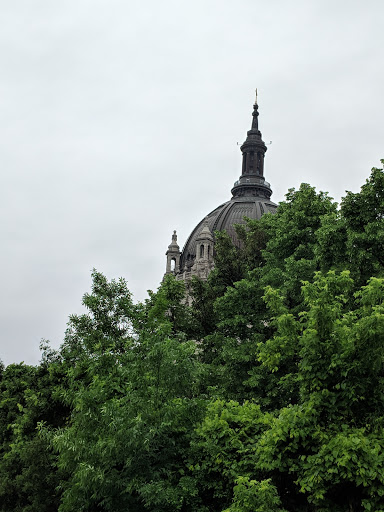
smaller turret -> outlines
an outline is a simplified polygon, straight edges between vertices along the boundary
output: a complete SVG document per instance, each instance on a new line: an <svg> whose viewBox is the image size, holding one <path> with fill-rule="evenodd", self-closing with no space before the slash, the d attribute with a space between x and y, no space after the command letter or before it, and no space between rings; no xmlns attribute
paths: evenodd
<svg viewBox="0 0 384 512"><path fill-rule="evenodd" d="M204 221L203 227L196 239L196 258L191 270L192 271L192 275L196 275L201 278L206 279L209 273L214 267L213 251L214 247L214 238L208 224L208 218L206 217Z"/></svg>
<svg viewBox="0 0 384 512"><path fill-rule="evenodd" d="M196 261L205 261L209 262L209 261L213 260L213 251L214 239L212 233L209 228L208 223L208 218L206 217L204 221L204 224L202 229L196 240L196 244L197 248L196 253Z"/></svg>
<svg viewBox="0 0 384 512"><path fill-rule="evenodd" d="M180 269L180 256L181 254L179 246L177 243L177 235L175 230L172 236L172 240L170 244L166 253L167 259L166 270L166 274L174 273L178 273Z"/></svg>

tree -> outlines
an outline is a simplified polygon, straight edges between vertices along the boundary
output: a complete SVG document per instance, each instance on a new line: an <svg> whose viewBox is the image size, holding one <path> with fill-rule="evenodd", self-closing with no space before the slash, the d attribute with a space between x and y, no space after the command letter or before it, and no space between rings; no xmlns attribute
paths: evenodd
<svg viewBox="0 0 384 512"><path fill-rule="evenodd" d="M72 406L71 424L54 435L53 442L59 453L59 467L72 474L65 486L60 511L85 510L123 511L147 509L161 511L186 510L189 501L194 501L195 486L186 473L189 441L195 423L200 419L203 401L197 398L199 367L195 354L196 346L185 339L185 335L177 329L183 311L177 299L179 284L168 279L145 305L134 306L124 280L108 282L101 274L94 272L92 293L85 295L83 302L90 313L71 317L63 350L73 384L63 399Z"/></svg>
<svg viewBox="0 0 384 512"><path fill-rule="evenodd" d="M235 507L240 506L240 488L246 485L245 481L252 475L255 478L262 475L257 469L257 462L255 458L255 444L270 423L272 418L271 414L264 414L259 405L247 401L241 404L235 401L213 400L209 406L202 422L196 429L193 441L193 457L195 462L192 468L192 473L197 483L207 510L220 512L230 506L229 510L243 510ZM230 507L233 497L233 491L236 484L240 485L235 492L236 496L234 504ZM244 508L245 512L250 508Z"/></svg>
<svg viewBox="0 0 384 512"><path fill-rule="evenodd" d="M349 272L339 273L317 274L313 283L305 283L303 289L306 311L297 319L282 304L282 298L272 289L267 290L266 300L276 316L277 334L261 349L260 358L273 371L287 355L297 354L297 377L300 387L299 402L281 409L271 426L260 439L257 451L260 468L268 471L270 475L294 475L295 484L317 511L335 511L381 510L384 506L382 497L384 461L382 454L384 439L381 428L383 417L380 405L384 397L384 343L384 280L373 278L358 293L353 293L354 285Z"/></svg>
<svg viewBox="0 0 384 512"><path fill-rule="evenodd" d="M56 389L62 385L63 376L59 367L49 367L44 362L37 367L22 364L9 365L2 373L0 384L0 507L3 512L17 511L30 512L40 511L47 512L56 511L59 505L61 493L59 487L61 481L67 476L59 472L57 466L57 458L48 439L40 429L44 424L45 430L60 427L65 423L69 410L61 404L56 394Z"/></svg>
<svg viewBox="0 0 384 512"><path fill-rule="evenodd" d="M124 279L110 281L94 270L92 290L84 296L85 315L71 315L62 348L56 353L45 346L40 366L13 365L0 369L0 509L5 511L68 511L239 512L384 512L384 446L382 405L384 400L384 287L383 261L384 223L384 175L382 169L375 169L358 194L347 193L340 208L326 195L303 183L298 191L291 189L276 213L238 227L239 244L235 247L226 234L217 234L216 267L206 282L195 280L191 283L192 307L186 305L184 284L169 276L143 303L134 304Z"/></svg>
<svg viewBox="0 0 384 512"><path fill-rule="evenodd" d="M316 253L320 268L323 272L332 269L338 270L349 269L357 287L365 284L370 277L374 276L378 277L383 275L384 267L384 169L373 168L369 178L358 193L347 192L347 196L342 199L340 211L326 215L322 219L322 226L317 232L317 242Z"/></svg>
<svg viewBox="0 0 384 512"><path fill-rule="evenodd" d="M272 510L331 512L384 511L383 491L384 485L384 437L382 433L384 388L384 279L373 278L355 293L355 284L348 271L337 273L331 270L327 275L317 272L314 281L303 284L303 311L296 316L283 293L268 287L265 297L275 329L274 335L264 343L259 343L257 347L259 362L264 369L279 376L275 381L277 388L288 394L287 380L298 384L284 406L267 413L258 403L259 396L255 395L255 402L212 401L194 439L195 455L194 473L210 510L226 510L231 511L264 510L267 502ZM279 372L281 367L289 368L290 372Z"/></svg>
<svg viewBox="0 0 384 512"><path fill-rule="evenodd" d="M317 193L313 187L303 183L298 191L290 190L286 201L280 204L277 213L264 215L260 220L248 221L247 225L238 228L241 244L236 248L229 249L230 239L226 236L219 237L217 267L208 280L207 286L214 290L220 290L213 302L213 310L216 316L216 327L206 337L202 346L204 361L211 363L211 375L215 375L221 397L237 400L258 397L259 403L271 410L281 407L288 399L293 400L293 390L297 388L296 383L287 377L284 387L277 387L276 382L277 375L268 373L258 360L256 346L272 336L274 328L270 321L269 314L262 298L266 286L278 287L284 292L291 308L297 313L302 309L301 281L311 279L314 273L320 266L316 256L317 236L323 217L337 213L337 205L323 192ZM281 366L278 371L283 375L290 375L290 368ZM295 364L288 360L286 364ZM234 272L233 268L242 270Z"/></svg>
<svg viewBox="0 0 384 512"><path fill-rule="evenodd" d="M384 270L384 169L373 168L370 177L362 187L359 193L348 192L341 204L341 213L346 225L347 237L347 253L351 271L360 284L364 284L370 277L382 275Z"/></svg>

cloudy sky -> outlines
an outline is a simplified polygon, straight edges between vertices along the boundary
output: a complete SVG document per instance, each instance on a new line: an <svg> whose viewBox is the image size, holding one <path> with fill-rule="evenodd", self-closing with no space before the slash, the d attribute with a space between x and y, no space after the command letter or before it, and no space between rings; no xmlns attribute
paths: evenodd
<svg viewBox="0 0 384 512"><path fill-rule="evenodd" d="M347 190L358 191L373 166L380 166L380 158L384 158L384 2L380 0L241 0L147 1L125 0L18 0L0 3L0 60L1 278L0 313L1 335L0 356L6 364L17 362L38 363L40 339L48 338L56 348L62 341L68 315L81 311L81 296L90 289L90 271L95 267L109 278L125 277L137 301L145 298L147 289L156 289L165 269L165 251L176 228L181 246L199 219L230 197L230 189L240 174L241 156L237 142L242 143L250 126L254 89L259 87L260 125L264 140L269 143L264 172L274 191L273 200L279 202L289 188L308 182L339 200Z"/></svg>

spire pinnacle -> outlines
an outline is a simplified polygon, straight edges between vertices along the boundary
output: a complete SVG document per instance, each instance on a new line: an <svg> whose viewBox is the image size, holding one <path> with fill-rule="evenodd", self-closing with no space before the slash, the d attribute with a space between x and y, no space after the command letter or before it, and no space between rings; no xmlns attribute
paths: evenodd
<svg viewBox="0 0 384 512"><path fill-rule="evenodd" d="M177 237L176 230L174 230L172 235L172 239L171 243L168 247L166 254L167 258L166 270L166 274L175 273L179 272L180 259L180 255L181 255L179 246L177 243Z"/></svg>
<svg viewBox="0 0 384 512"><path fill-rule="evenodd" d="M209 223L207 215L203 221L203 225L202 229L199 234L197 240L202 240L206 239L213 240L212 232L211 231L209 227Z"/></svg>
<svg viewBox="0 0 384 512"><path fill-rule="evenodd" d="M171 243L168 247L168 250L171 251L179 251L179 247L177 241L177 235L176 230L174 230L172 235L172 239Z"/></svg>
<svg viewBox="0 0 384 512"><path fill-rule="evenodd" d="M257 100L257 88L256 91L255 102L253 106L251 129L247 132L247 136L245 141L240 148L243 157L242 168L242 173L239 179L235 184L232 190L233 198L231 199L248 196L261 197L269 199L272 193L269 183L265 181L264 174L264 159L267 149L258 126L258 118L259 114Z"/></svg>

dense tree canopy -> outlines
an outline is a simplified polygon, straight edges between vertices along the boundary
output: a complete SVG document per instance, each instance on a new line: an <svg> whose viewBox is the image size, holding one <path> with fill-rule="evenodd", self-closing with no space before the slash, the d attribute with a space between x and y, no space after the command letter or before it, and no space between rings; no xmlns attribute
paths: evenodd
<svg viewBox="0 0 384 512"><path fill-rule="evenodd" d="M44 342L41 364L35 367L22 364L0 367L0 512L144 511L163 512L384 512L384 170L375 168L359 193L348 192L339 207L329 196L304 183L299 190L290 190L276 213L238 227L239 244L235 247L225 233L216 233L215 269L206 281L193 280L188 289L192 305L186 305L184 284L169 276L143 303L135 304L124 280L110 281L94 270L92 290L83 296L84 314L71 316L61 349L55 352Z"/></svg>

